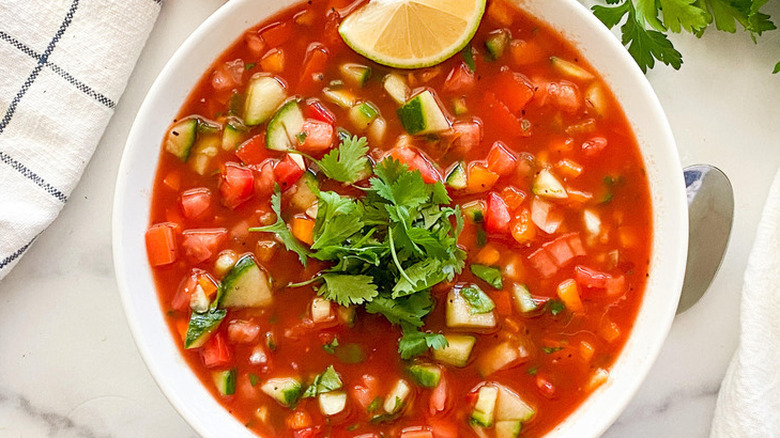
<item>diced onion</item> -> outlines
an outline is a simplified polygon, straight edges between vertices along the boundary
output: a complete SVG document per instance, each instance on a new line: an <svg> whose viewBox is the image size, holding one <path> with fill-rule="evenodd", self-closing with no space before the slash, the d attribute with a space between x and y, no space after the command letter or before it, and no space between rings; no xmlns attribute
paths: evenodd
<svg viewBox="0 0 780 438"><path fill-rule="evenodd" d="M534 197L531 208L531 217L535 225L548 234L554 234L563 221L563 217L552 210L553 208L552 204L542 200L538 197Z"/></svg>

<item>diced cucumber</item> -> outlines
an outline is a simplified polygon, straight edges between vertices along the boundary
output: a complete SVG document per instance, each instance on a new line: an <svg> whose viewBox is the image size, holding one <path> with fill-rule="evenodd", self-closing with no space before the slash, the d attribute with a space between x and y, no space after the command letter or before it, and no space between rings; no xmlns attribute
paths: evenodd
<svg viewBox="0 0 780 438"><path fill-rule="evenodd" d="M441 378L441 370L438 366L429 364L414 364L409 367L409 372L417 384L423 387L429 388L433 388L437 387Z"/></svg>
<svg viewBox="0 0 780 438"><path fill-rule="evenodd" d="M213 134L200 136L192 150L193 151L190 157L190 164L193 170L200 175L205 175L209 172L212 159L218 154L221 143L221 138L218 136Z"/></svg>
<svg viewBox="0 0 780 438"><path fill-rule="evenodd" d="M554 56L553 55L550 59L552 68L557 71L557 72L575 79L586 80L592 80L596 76L576 64Z"/></svg>
<svg viewBox="0 0 780 438"><path fill-rule="evenodd" d="M284 151L293 149L297 142L297 134L301 132L303 128L304 120L303 114L299 107L297 100L293 99L285 103L276 113L268 124L266 143L266 147L271 150Z"/></svg>
<svg viewBox="0 0 780 438"><path fill-rule="evenodd" d="M343 411L346 407L347 395L344 391L332 391L324 393L318 395L318 401L321 413L326 416L333 416Z"/></svg>
<svg viewBox="0 0 780 438"><path fill-rule="evenodd" d="M463 162L456 162L451 168L447 174L445 180L447 185L452 188L456 190L465 189L467 185L467 175L464 164Z"/></svg>
<svg viewBox="0 0 780 438"><path fill-rule="evenodd" d="M469 112L467 107L465 97L461 97L453 99L452 103L453 111L455 115L463 115Z"/></svg>
<svg viewBox="0 0 780 438"><path fill-rule="evenodd" d="M527 313L537 309L538 308L538 304L533 298L530 292L526 286L521 284L513 284L513 297L516 304L517 308L520 313Z"/></svg>
<svg viewBox="0 0 780 438"><path fill-rule="evenodd" d="M495 304L490 297L475 284L470 284L460 288L459 293L469 305L471 314L484 314L490 312L495 308Z"/></svg>
<svg viewBox="0 0 780 438"><path fill-rule="evenodd" d="M246 125L251 126L255 126L265 122L273 116L279 106L283 103L287 96L287 93L283 84L278 80L272 76L261 74L257 74L251 78L247 89L247 93L244 108L244 120Z"/></svg>
<svg viewBox="0 0 780 438"><path fill-rule="evenodd" d="M503 288L503 283L501 271L498 268L490 266L475 264L471 264L470 267L471 272L477 277L483 280L494 288L499 290Z"/></svg>
<svg viewBox="0 0 780 438"><path fill-rule="evenodd" d="M290 191L292 194L289 201L291 206L300 211L304 211L312 206L318 199L317 193L319 192L319 183L315 175L310 172L304 172L303 176L296 182Z"/></svg>
<svg viewBox="0 0 780 438"><path fill-rule="evenodd" d="M368 129L368 133L369 144L382 144L384 140L387 129L387 123L384 118L380 116L375 119L370 125Z"/></svg>
<svg viewBox="0 0 780 438"><path fill-rule="evenodd" d="M379 110L373 103L366 101L352 107L349 111L348 116L353 125L358 133L362 133L370 126L373 121L379 117Z"/></svg>
<svg viewBox="0 0 780 438"><path fill-rule="evenodd" d="M385 400L383 408L389 414L395 414L402 410L406 403L408 397L411 393L411 388L405 380L399 379L389 393Z"/></svg>
<svg viewBox="0 0 780 438"><path fill-rule="evenodd" d="M498 387L485 385L481 387L478 392L477 401L472 411L471 418L472 422L484 427L490 427L493 425L496 403L498 396Z"/></svg>
<svg viewBox="0 0 780 438"><path fill-rule="evenodd" d="M323 96L325 100L338 106L344 109L349 109L356 103L357 99L355 95L349 91L344 89L335 89L326 87L322 90Z"/></svg>
<svg viewBox="0 0 780 438"><path fill-rule="evenodd" d="M539 172L533 183L532 192L536 195L549 198L560 199L564 199L568 197L568 195L563 185L548 169L544 169Z"/></svg>
<svg viewBox="0 0 780 438"><path fill-rule="evenodd" d="M587 89L584 94L585 99L595 109L599 116L603 117L607 115L610 107L605 91L599 82L593 82Z"/></svg>
<svg viewBox="0 0 780 438"><path fill-rule="evenodd" d="M425 134L441 132L450 129L450 124L439 105L433 93L429 90L425 90L404 103L397 111L399 117L405 130L411 134Z"/></svg>
<svg viewBox="0 0 780 438"><path fill-rule="evenodd" d="M479 224L483 223L485 217L484 213L486 208L484 201L472 201L462 206L462 210L466 219L475 224Z"/></svg>
<svg viewBox="0 0 780 438"><path fill-rule="evenodd" d="M446 318L447 326L451 328L491 328L496 326L496 317L492 310L485 313L472 313L473 308L460 293L458 290L452 290L448 295L447 301Z"/></svg>
<svg viewBox="0 0 780 438"><path fill-rule="evenodd" d="M327 321L331 319L333 315L331 306L331 302L323 298L319 297L315 297L311 304L311 313L312 321L316 323L323 322Z"/></svg>
<svg viewBox="0 0 780 438"><path fill-rule="evenodd" d="M273 378L268 380L261 386L261 390L282 405L286 407L294 406L297 402L302 392L302 387L300 381L291 377L287 377L285 378Z"/></svg>
<svg viewBox="0 0 780 438"><path fill-rule="evenodd" d="M396 73L390 73L383 78L383 87L388 94L397 104L402 105L407 101L411 93L411 90L407 83L406 79L402 76Z"/></svg>
<svg viewBox="0 0 780 438"><path fill-rule="evenodd" d="M165 149L177 157L183 162L186 162L190 154L191 149L195 142L198 122L197 118L189 118L178 122L169 129L166 139Z"/></svg>
<svg viewBox="0 0 780 438"><path fill-rule="evenodd" d="M247 254L240 258L223 280L220 289L221 294L219 303L221 307L230 308L259 307L265 307L271 304L272 300L272 294L270 285L267 274L259 268L251 254Z"/></svg>
<svg viewBox="0 0 780 438"><path fill-rule="evenodd" d="M371 67L365 65L353 63L345 63L340 66L339 69L344 81L353 85L363 87L370 77L371 77L372 71Z"/></svg>
<svg viewBox="0 0 780 438"><path fill-rule="evenodd" d="M342 127L338 127L337 130L337 138L339 142L342 142L347 141L351 139L353 135L349 131Z"/></svg>
<svg viewBox="0 0 780 438"><path fill-rule="evenodd" d="M211 335L218 327L226 315L226 310L216 310L203 313L193 312L190 318L185 338L184 345L186 349L198 348L204 345Z"/></svg>
<svg viewBox="0 0 780 438"><path fill-rule="evenodd" d="M220 133L221 129L221 125L217 122L208 119L200 118L197 125L197 135L215 135Z"/></svg>
<svg viewBox="0 0 780 438"><path fill-rule="evenodd" d="M525 422L530 420L535 415L535 410L518 395L508 388L502 385L496 385L499 391L496 403L496 421L518 421Z"/></svg>
<svg viewBox="0 0 780 438"><path fill-rule="evenodd" d="M511 39L511 35L509 31L505 29L500 29L490 33L487 38L485 44L491 59L496 60L502 56L508 47Z"/></svg>
<svg viewBox="0 0 780 438"><path fill-rule="evenodd" d="M212 373L212 377L215 385L222 396L234 395L236 388L236 369L231 369L229 370L221 371L217 371Z"/></svg>
<svg viewBox="0 0 780 438"><path fill-rule="evenodd" d="M455 334L444 335L448 343L447 347L440 349L433 349L433 355L434 359L440 362L458 367L464 367L468 362L471 352L476 341L474 336Z"/></svg>
<svg viewBox="0 0 780 438"><path fill-rule="evenodd" d="M517 438L520 434L522 427L522 422L515 420L505 420L501 421L496 421L495 426L495 438Z"/></svg>
<svg viewBox="0 0 780 438"><path fill-rule="evenodd" d="M343 307L345 306L337 306L336 312L339 320L343 323L349 327L353 327L355 323L356 319L356 308L353 306Z"/></svg>
<svg viewBox="0 0 780 438"><path fill-rule="evenodd" d="M230 117L224 127L222 138L222 149L230 151L235 149L245 140L247 133L247 129L239 119L232 117Z"/></svg>
<svg viewBox="0 0 780 438"><path fill-rule="evenodd" d="M486 351L481 353L476 365L479 372L483 377L487 377L497 371L519 364L528 358L528 352L521 346L509 341L506 341L492 347Z"/></svg>

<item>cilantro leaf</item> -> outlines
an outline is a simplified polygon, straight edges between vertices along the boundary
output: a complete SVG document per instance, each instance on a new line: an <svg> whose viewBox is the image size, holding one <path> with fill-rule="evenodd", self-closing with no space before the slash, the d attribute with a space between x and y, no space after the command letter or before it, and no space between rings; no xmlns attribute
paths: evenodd
<svg viewBox="0 0 780 438"><path fill-rule="evenodd" d="M462 288L460 291L460 295L466 300L470 307L470 312L473 314L479 314L491 312L495 307L495 303L476 285L472 284Z"/></svg>
<svg viewBox="0 0 780 438"><path fill-rule="evenodd" d="M281 194L279 186L275 185L274 193L271 198L271 202L272 210L276 213L277 219L274 224L262 227L249 228L249 232L268 232L275 233L277 239L281 241L285 246L289 250L297 253L300 261L303 266L307 266L307 258L312 255L309 250L293 235L282 218L281 211Z"/></svg>
<svg viewBox="0 0 780 438"><path fill-rule="evenodd" d="M339 345L339 343L338 338L334 337L332 341L330 343L322 345L323 350L330 354L335 354L335 350Z"/></svg>
<svg viewBox="0 0 780 438"><path fill-rule="evenodd" d="M343 183L352 184L358 181L364 177L366 169L371 166L366 155L368 152L367 138L354 136L351 138L344 138L338 148L332 150L321 159L317 163L324 174L330 178Z"/></svg>
<svg viewBox="0 0 780 438"><path fill-rule="evenodd" d="M403 335L399 342L398 351L402 359L407 360L425 353L429 348L440 349L447 347L448 343L445 337L441 334L427 333L423 333L413 326L403 325Z"/></svg>
<svg viewBox="0 0 780 438"><path fill-rule="evenodd" d="M333 192L320 192L319 197L317 218L314 231L314 242L311 248L315 250L330 246L339 244L363 228L363 224L355 201L347 197L343 197L337 193Z"/></svg>
<svg viewBox="0 0 780 438"><path fill-rule="evenodd" d="M390 322L400 325L404 323L416 327L422 327L423 323L422 319L432 311L433 306L433 302L428 291L423 291L404 297L394 299L384 296L379 296L365 306L366 311L370 313L380 313L386 317Z"/></svg>
<svg viewBox="0 0 780 438"><path fill-rule="evenodd" d="M343 306L348 306L352 304L361 304L371 300L378 295L377 286L372 283L373 278L366 275L350 275L342 274L328 273L321 276L325 282L324 286L320 288L319 294L330 301L334 301Z"/></svg>
<svg viewBox="0 0 780 438"><path fill-rule="evenodd" d="M436 284L446 279L447 275L441 270L441 263L434 259L426 259L411 266L405 269L406 277L401 277L394 287L392 297L396 298L409 295L430 288ZM413 281L410 283L407 279L407 277Z"/></svg>
<svg viewBox="0 0 780 438"><path fill-rule="evenodd" d="M309 398L316 397L317 395L337 390L344 386L340 377L331 364L320 374L314 377L313 381L306 389L301 397L302 398Z"/></svg>
<svg viewBox="0 0 780 438"><path fill-rule="evenodd" d="M472 264L470 267L471 272L477 277L483 280L489 284L494 288L499 290L503 288L503 284L501 271L498 268L490 266L476 264Z"/></svg>
<svg viewBox="0 0 780 438"><path fill-rule="evenodd" d="M709 15L706 10L701 8L696 5L697 0L659 0L660 6L663 11L663 21L665 26L672 32L679 33L683 29L690 33L696 33L705 29L709 23Z"/></svg>

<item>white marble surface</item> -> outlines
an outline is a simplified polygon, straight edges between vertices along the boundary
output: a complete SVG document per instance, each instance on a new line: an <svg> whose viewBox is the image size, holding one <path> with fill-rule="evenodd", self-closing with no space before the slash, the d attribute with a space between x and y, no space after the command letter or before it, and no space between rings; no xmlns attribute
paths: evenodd
<svg viewBox="0 0 780 438"><path fill-rule="evenodd" d="M196 435L167 402L148 373L136 349L126 323L114 279L111 257L110 222L114 182L124 142L136 111L160 68L189 33L225 0L166 0L160 18L96 153L61 216L41 237L9 276L0 285L0 437L188 437ZM771 76L771 68L780 56L780 32L770 33L755 46L747 35L732 36L710 32L700 40L684 36L673 39L687 59L681 72L659 67L648 75L671 121L683 163L707 162L719 166L731 177L736 193L736 218L732 242L722 269L710 292L692 310L677 318L662 353L635 399L605 437L707 437L719 384L736 345L741 280L768 187L780 163L780 143L774 130L780 118L780 76ZM773 16L780 17L780 2L772 2Z"/></svg>

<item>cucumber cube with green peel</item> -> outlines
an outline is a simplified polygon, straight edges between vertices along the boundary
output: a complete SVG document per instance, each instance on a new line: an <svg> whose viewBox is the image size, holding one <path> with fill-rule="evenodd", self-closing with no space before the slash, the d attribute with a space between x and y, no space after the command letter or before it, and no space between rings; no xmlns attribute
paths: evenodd
<svg viewBox="0 0 780 438"><path fill-rule="evenodd" d="M397 111L399 117L405 130L410 134L417 135L436 133L450 129L450 124L439 105L433 93L429 90L425 90L410 99L401 106Z"/></svg>

